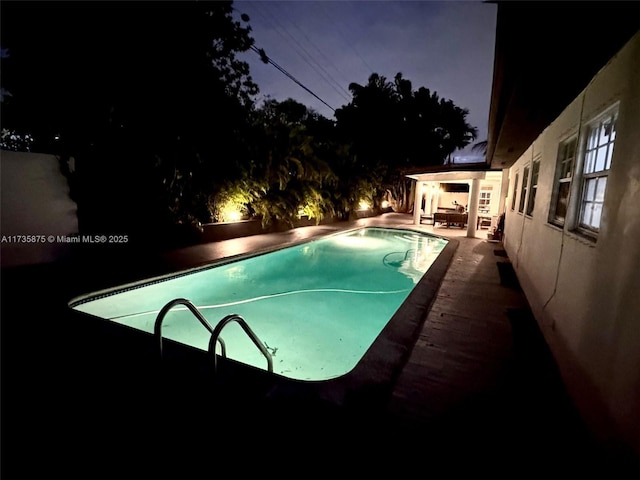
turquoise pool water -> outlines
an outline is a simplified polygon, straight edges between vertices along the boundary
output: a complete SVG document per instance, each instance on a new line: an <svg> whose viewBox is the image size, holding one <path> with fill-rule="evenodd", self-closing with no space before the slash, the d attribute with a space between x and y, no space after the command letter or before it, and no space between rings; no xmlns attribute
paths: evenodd
<svg viewBox="0 0 640 480"><path fill-rule="evenodd" d="M272 355L274 373L296 380L325 380L342 376L353 369L447 244L446 239L410 230L368 227L349 231L266 253L242 258L139 284L118 288L75 301L71 306L75 310L150 333L162 307L175 298L185 298L192 302L213 327L226 315L237 314L243 318ZM207 351L210 334L184 306L175 306L166 316L162 325L163 337ZM221 332L228 358L266 370L266 360L237 323L229 323Z"/></svg>

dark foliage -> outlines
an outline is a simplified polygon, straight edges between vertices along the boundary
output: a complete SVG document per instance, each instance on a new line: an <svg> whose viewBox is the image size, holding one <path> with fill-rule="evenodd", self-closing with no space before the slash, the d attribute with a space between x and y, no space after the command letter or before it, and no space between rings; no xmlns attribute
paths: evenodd
<svg viewBox="0 0 640 480"><path fill-rule="evenodd" d="M291 224L301 213L319 221L326 216L351 217L363 199L377 210L386 191L390 193L399 212L409 207L411 184L404 174L406 168L443 163L446 156L475 139L475 129L466 123L467 112L425 88L414 91L410 81L397 74L393 83L374 73L366 85L350 84L354 100L336 112L337 121L326 119L296 101L267 101L258 109L252 102L258 89L250 77L248 65L235 57L253 46L246 14L234 21L232 2L29 2L3 1L2 6L2 127L18 135L7 139L17 148L28 138L30 151L57 154L76 201L81 234L127 234L133 243L167 246L196 241L200 224L223 219L223 209L230 205L262 218L264 224L277 221Z"/></svg>
<svg viewBox="0 0 640 480"><path fill-rule="evenodd" d="M242 131L246 126L246 112L257 89L248 75L248 65L235 59L235 52L247 50L251 44L249 29L231 19L231 2L11 2L2 3L2 47L10 53L3 61L3 87L12 94L3 105L3 127L33 136L32 151L59 154L63 159L73 157L75 170L70 172L81 228L85 232L110 233L128 233L132 238L141 240L175 224L190 225L207 216L202 201L215 186L236 175L243 153Z"/></svg>
<svg viewBox="0 0 640 480"><path fill-rule="evenodd" d="M374 182L384 190L388 190L402 209L407 208L408 181L402 173L410 168L442 164L457 149L463 148L476 138L477 130L466 122L468 111L457 106L452 101L440 98L437 93L423 87L414 92L411 82L398 73L392 82L375 72L370 76L366 85L352 83L349 87L353 95L353 101L335 112L339 128L351 142L353 153L361 166L373 173Z"/></svg>

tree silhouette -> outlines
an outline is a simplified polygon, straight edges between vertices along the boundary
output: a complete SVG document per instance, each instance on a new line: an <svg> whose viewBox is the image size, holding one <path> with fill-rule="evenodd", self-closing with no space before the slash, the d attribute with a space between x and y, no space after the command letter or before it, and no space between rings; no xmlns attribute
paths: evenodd
<svg viewBox="0 0 640 480"><path fill-rule="evenodd" d="M11 50L11 68L3 72L3 86L12 92L11 102L3 105L3 126L33 135L33 150L76 159L72 180L81 230L88 233L128 233L132 241L168 238L154 229L193 224L208 218L207 200L210 193L243 170L247 155L244 138L248 125L248 112L257 89L249 74L249 66L235 57L237 52L248 50L252 44L249 27L232 18L232 2L3 2L2 47Z"/></svg>
<svg viewBox="0 0 640 480"><path fill-rule="evenodd" d="M455 105L452 101L440 98L438 94L422 87L415 91L410 81L398 73L392 82L375 72L370 76L366 85L352 83L349 87L353 95L352 102L336 111L337 126L352 143L352 150L362 169L369 169L372 176L381 188L389 191L395 197L400 209L408 209L408 202L397 196L407 197L407 181L402 173L408 169L433 165L442 165L453 152L466 146L476 138L478 130L467 123L468 111Z"/></svg>
<svg viewBox="0 0 640 480"><path fill-rule="evenodd" d="M410 168L441 164L454 151L475 139L475 129L466 123L467 111L423 87L414 92L411 82L399 73L391 80L374 72L365 85L351 83L352 102L336 111L336 122L326 119L296 101L268 101L258 109L252 102L258 89L249 75L249 66L236 58L236 54L254 47L246 14L238 22L232 18L232 2L3 2L2 49L12 54L3 60L2 87L12 95L3 97L3 126L30 136L32 150L58 154L68 174L78 211L81 233L127 233L134 243L169 238L175 224L186 230L205 222L222 219L222 207L230 203L260 217L265 225L274 220L292 224L300 211L317 220L335 214L348 219L361 200L368 200L376 209L385 191L391 192L397 209L408 209L410 184L403 173Z"/></svg>
<svg viewBox="0 0 640 480"><path fill-rule="evenodd" d="M472 151L477 152L483 155L486 155L487 153L488 144L488 140L485 140L477 142L471 147Z"/></svg>

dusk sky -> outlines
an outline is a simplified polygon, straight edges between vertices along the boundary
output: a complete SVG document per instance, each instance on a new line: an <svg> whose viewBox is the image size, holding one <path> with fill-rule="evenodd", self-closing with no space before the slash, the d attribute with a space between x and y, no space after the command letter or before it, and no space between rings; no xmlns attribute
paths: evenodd
<svg viewBox="0 0 640 480"><path fill-rule="evenodd" d="M264 49L269 58L336 110L350 101L348 85L353 82L365 85L370 74L375 72L391 80L399 72L412 83L414 91L423 86L435 92L442 98L450 99L458 106L469 110L468 122L478 129L478 141L486 139L493 69L496 5L477 1L405 1L401 0L319 1L261 1L235 0L234 5L238 19L242 13L248 14L256 47ZM334 118L332 110L272 65L262 63L256 52L250 51L240 57L250 64L252 78L260 87L259 99L268 96L277 100L293 98L329 118Z"/></svg>

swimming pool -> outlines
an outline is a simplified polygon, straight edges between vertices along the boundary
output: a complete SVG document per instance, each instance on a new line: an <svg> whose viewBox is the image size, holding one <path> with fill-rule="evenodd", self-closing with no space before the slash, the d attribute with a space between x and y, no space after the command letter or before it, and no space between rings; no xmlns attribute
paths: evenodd
<svg viewBox="0 0 640 480"><path fill-rule="evenodd" d="M82 314L154 337L161 352L166 344L198 350L218 361L237 363L285 381L312 384L343 383L365 371L368 378L388 375L390 366L397 366L409 351L455 248L455 241L408 229L364 227L277 249L222 260L206 266L79 297L68 303L71 309Z"/></svg>

